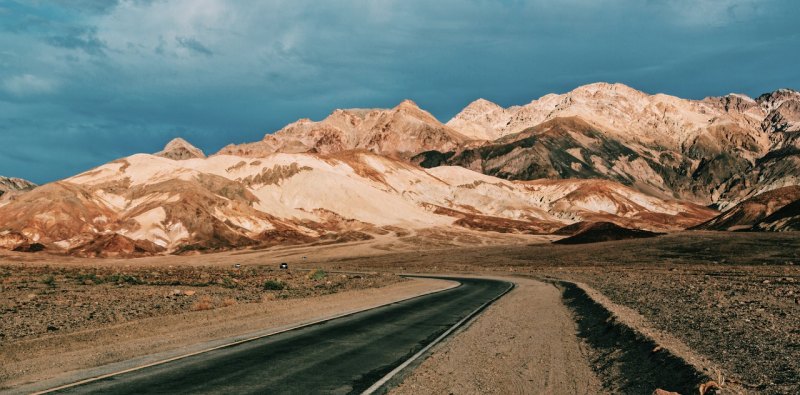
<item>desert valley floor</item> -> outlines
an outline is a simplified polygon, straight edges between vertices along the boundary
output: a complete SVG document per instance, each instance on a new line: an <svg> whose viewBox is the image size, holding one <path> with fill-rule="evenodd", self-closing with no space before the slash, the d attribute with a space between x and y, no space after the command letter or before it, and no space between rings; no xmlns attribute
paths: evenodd
<svg viewBox="0 0 800 395"><path fill-rule="evenodd" d="M688 231L643 239L576 245L556 245L549 242L556 237L466 233L459 236L421 233L401 237L316 246L298 246L186 256L162 256L131 259L92 259L4 251L0 257L0 291L4 296L0 310L0 351L4 356L0 379L4 388L67 377L74 372L236 335L381 304L448 286L441 280L409 280L397 275L407 273L484 276L514 280L518 287L486 310L475 322L435 348L429 357L392 390L398 393L514 393L526 388L546 388L554 392L634 392L693 388L712 378L726 390L759 393L796 393L800 388L800 266L800 235L793 233L756 233ZM665 375L662 368L671 362L661 354L663 349L689 362L705 375L694 382L668 382L682 377ZM276 268L281 261L291 265L287 272ZM631 328L639 335L631 336L622 328Z"/></svg>

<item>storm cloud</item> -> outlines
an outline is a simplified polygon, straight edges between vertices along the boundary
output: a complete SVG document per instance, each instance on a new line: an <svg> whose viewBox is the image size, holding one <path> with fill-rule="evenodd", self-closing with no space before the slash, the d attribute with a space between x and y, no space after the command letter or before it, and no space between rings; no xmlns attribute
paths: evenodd
<svg viewBox="0 0 800 395"><path fill-rule="evenodd" d="M564 92L582 84L599 81L621 82L651 93L662 92L692 99L735 92L756 95L784 87L799 89L800 8L793 0L679 0L451 1L235 1L205 0L145 1L0 1L0 174L27 178L40 183L59 179L128 154L158 151L171 137L182 136L209 153L229 143L254 141L301 117L320 119L337 107L390 107L409 97L443 121L480 96L505 106L526 103L549 92Z"/></svg>

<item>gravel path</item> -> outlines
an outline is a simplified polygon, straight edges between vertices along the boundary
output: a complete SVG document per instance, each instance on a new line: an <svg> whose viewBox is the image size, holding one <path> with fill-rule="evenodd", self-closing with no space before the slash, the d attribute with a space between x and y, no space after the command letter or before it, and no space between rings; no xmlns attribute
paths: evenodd
<svg viewBox="0 0 800 395"><path fill-rule="evenodd" d="M593 394L602 393L600 382L593 372L576 335L577 329L570 312L562 303L560 290L551 285L532 280L514 278L517 288L490 307L469 327L440 346L391 393L396 394L521 394L525 393L578 394Z"/></svg>

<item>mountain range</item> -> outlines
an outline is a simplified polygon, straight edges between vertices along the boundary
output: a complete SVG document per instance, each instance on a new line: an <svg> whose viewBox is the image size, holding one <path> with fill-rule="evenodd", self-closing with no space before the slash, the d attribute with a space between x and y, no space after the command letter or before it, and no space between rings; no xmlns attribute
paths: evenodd
<svg viewBox="0 0 800 395"><path fill-rule="evenodd" d="M160 153L127 156L70 178L31 189L32 185L0 178L0 191L13 190L13 196L0 199L0 247L19 250L40 250L86 256L132 256L304 243L328 243L398 236L422 229L549 234L570 224L598 222L657 232L690 228L736 230L785 230L797 225L797 208L793 206L799 174L800 92L783 89L753 99L737 94L696 100L646 94L621 84L596 83L559 95L549 94L526 105L505 108L480 98L444 124L409 100L391 109L338 109L321 121L300 120L264 137L261 141L227 146L210 157L183 139L172 140ZM753 201L767 191L768 209L754 209ZM731 210L758 212L753 215L730 214Z"/></svg>

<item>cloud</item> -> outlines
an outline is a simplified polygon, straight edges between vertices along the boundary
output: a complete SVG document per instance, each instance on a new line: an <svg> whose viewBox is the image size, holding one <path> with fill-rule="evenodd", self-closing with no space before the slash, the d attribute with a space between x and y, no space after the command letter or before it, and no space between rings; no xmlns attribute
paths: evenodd
<svg viewBox="0 0 800 395"><path fill-rule="evenodd" d="M656 2L667 7L673 22L679 25L698 27L719 27L755 18L761 15L775 2L770 0L668 0L662 3Z"/></svg>
<svg viewBox="0 0 800 395"><path fill-rule="evenodd" d="M96 28L84 27L72 27L61 35L48 37L46 40L52 46L70 49L77 49L82 50L91 55L104 55L104 52L107 47L105 43L97 37L97 33Z"/></svg>
<svg viewBox="0 0 800 395"><path fill-rule="evenodd" d="M32 96L50 93L56 90L56 85L53 81L35 76L30 74L23 74L7 78L3 83L4 90L12 95L21 97Z"/></svg>
<svg viewBox="0 0 800 395"><path fill-rule="evenodd" d="M585 83L606 80L626 83L642 90L695 98L737 91L755 95L780 87L800 88L800 77L796 70L800 54L786 49L800 46L800 10L793 0L566 0L557 2L542 0L389 0L383 1L247 0L233 1L211 0L56 0L3 3L0 24L0 167L7 174L48 181L127 154L158 151L170 137L183 136L209 153L229 143L253 141L301 117L320 119L336 108L393 106L409 97L444 121L477 97L484 97L504 105L522 104L547 93L566 91ZM28 163L12 162L2 151L26 145L37 153Z"/></svg>
<svg viewBox="0 0 800 395"><path fill-rule="evenodd" d="M192 37L176 37L176 41L180 46L198 54L208 56L213 56L213 52L200 42L196 39Z"/></svg>

